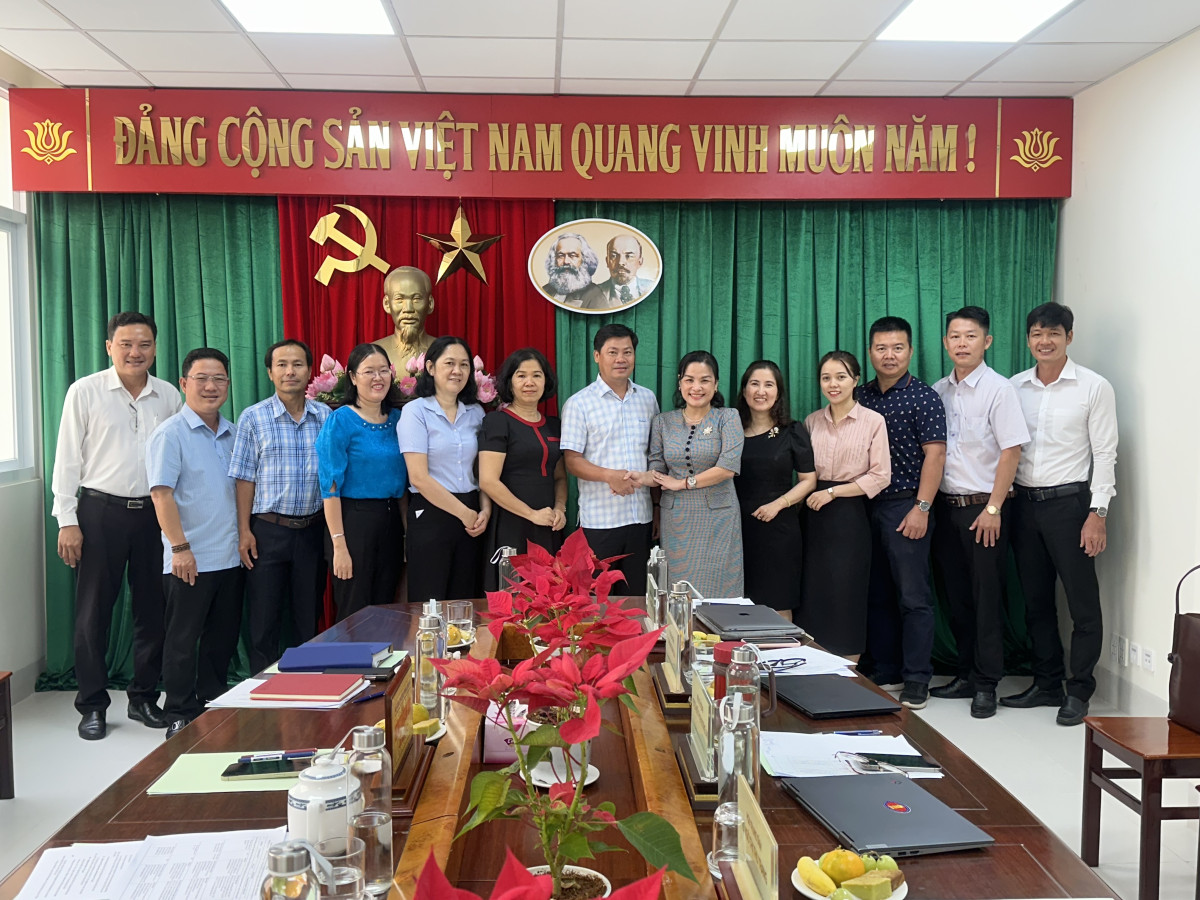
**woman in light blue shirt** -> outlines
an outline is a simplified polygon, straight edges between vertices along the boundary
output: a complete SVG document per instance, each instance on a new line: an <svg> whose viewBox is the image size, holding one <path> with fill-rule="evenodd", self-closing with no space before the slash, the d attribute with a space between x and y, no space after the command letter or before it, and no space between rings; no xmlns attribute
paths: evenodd
<svg viewBox="0 0 1200 900"><path fill-rule="evenodd" d="M387 354L377 344L359 344L350 355L347 367L349 384L343 406L330 413L317 439L318 472L327 528L326 553L333 576L333 592L338 621L367 606L393 602L403 570L404 526L400 504L408 482L405 461L396 443L400 396Z"/></svg>
<svg viewBox="0 0 1200 900"><path fill-rule="evenodd" d="M476 469L478 435L484 412L478 401L470 348L462 338L444 336L436 339L425 354L425 370L417 375L416 397L404 406L399 427L399 446L404 455L411 485L407 523L408 597L410 601L469 599L480 596L482 539L491 513L491 500L479 491Z"/></svg>

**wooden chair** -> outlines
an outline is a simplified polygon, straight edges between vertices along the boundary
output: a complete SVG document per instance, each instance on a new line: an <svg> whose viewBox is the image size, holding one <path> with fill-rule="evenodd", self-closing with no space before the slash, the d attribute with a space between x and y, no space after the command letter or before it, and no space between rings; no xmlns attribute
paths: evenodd
<svg viewBox="0 0 1200 900"><path fill-rule="evenodd" d="M11 672L0 672L0 799L12 799L15 794L14 767L14 755L12 737L12 715L10 682Z"/></svg>
<svg viewBox="0 0 1200 900"><path fill-rule="evenodd" d="M1086 731L1081 856L1086 865L1099 865L1101 790L1106 791L1140 816L1140 851L1138 885L1138 900L1158 900L1159 893L1162 820L1200 819L1200 809L1194 806L1166 807L1162 806L1162 783L1165 778L1200 779L1200 735L1164 718L1118 717L1088 717L1084 719ZM1140 798L1118 785L1116 780L1141 778ZM1105 751L1117 758L1124 766L1108 768L1102 764Z"/></svg>

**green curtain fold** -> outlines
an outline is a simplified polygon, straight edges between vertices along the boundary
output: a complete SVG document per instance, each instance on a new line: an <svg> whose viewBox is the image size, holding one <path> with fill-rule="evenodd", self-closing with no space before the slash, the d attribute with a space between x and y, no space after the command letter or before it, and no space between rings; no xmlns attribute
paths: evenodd
<svg viewBox="0 0 1200 900"><path fill-rule="evenodd" d="M690 349L710 349L721 365L720 387L731 404L744 367L759 357L777 360L786 378L793 415L799 419L821 405L816 366L822 353L837 348L852 351L867 368L868 325L882 315L902 315L914 325L914 373L931 385L949 370L941 343L945 314L966 304L981 305L991 313L994 342L986 361L1006 376L1031 365L1024 341L1026 312L1052 296L1059 203L1053 200L984 201L770 202L558 202L556 222L598 217L625 222L644 232L657 243L664 260L662 279L654 294L633 309L604 317L557 311L558 396L565 398L595 378L591 341L596 329L609 321L627 324L640 336L636 381L655 390L667 406L674 391L677 360ZM1010 577L1006 656L1010 672L1022 669L1027 658L1022 599L1014 577ZM945 662L953 658L953 643L944 614L940 614L935 659Z"/></svg>
<svg viewBox="0 0 1200 900"><path fill-rule="evenodd" d="M278 221L275 199L254 197L64 194L33 194L31 216L36 263L40 334L43 453L46 479L46 550L47 670L38 681L38 689L74 689L73 658L74 577L56 556L57 523L49 514L52 503L50 484L63 400L71 381L109 366L103 343L108 319L119 310L137 310L153 316L159 329L155 375L175 383L183 356L193 347L214 346L229 355L231 372L230 398L222 412L230 419L273 390L261 361L262 349L282 336ZM114 613L108 656L112 685L123 688L132 674L132 623L125 591Z"/></svg>

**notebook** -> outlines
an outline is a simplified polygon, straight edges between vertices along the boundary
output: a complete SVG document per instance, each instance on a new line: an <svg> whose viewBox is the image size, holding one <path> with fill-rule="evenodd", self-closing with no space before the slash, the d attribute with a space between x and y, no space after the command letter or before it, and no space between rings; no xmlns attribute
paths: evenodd
<svg viewBox="0 0 1200 900"><path fill-rule="evenodd" d="M760 605L724 604L703 603L695 607L694 615L708 630L719 635L722 640L743 640L768 637L799 637L805 634L803 629L784 619L772 608Z"/></svg>
<svg viewBox="0 0 1200 900"><path fill-rule="evenodd" d="M821 675L789 675L777 678L777 696L812 719L823 719L897 713L902 709L901 705L891 698L880 694L851 678L831 674Z"/></svg>
<svg viewBox="0 0 1200 900"><path fill-rule="evenodd" d="M391 653L391 644L386 642L313 642L286 649L279 661L278 667L281 672L294 671L318 671L339 668L356 668L375 667Z"/></svg>
<svg viewBox="0 0 1200 900"><path fill-rule="evenodd" d="M871 851L902 857L985 847L993 843L994 839L913 781L903 776L879 774L875 775L828 776L781 779L785 790L826 827L842 845L860 853Z"/></svg>
<svg viewBox="0 0 1200 900"><path fill-rule="evenodd" d="M287 700L332 703L338 702L363 686L364 680L361 676L349 674L316 674L282 673L268 679L249 693L252 700Z"/></svg>

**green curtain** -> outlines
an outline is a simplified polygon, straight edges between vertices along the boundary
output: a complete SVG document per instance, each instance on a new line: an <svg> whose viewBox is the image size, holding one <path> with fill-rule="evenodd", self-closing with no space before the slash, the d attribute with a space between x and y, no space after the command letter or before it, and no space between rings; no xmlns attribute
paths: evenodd
<svg viewBox="0 0 1200 900"><path fill-rule="evenodd" d="M201 196L34 194L31 213L39 300L44 471L46 478L46 551L47 670L38 681L38 690L74 689L73 658L74 577L56 556L57 523L51 516L50 484L63 400L71 381L111 365L104 348L107 320L118 311L135 310L154 316L158 329L155 375L176 383L183 356L194 347L211 346L228 353L231 370L230 398L222 412L230 419L273 390L261 361L262 349L282 336L278 219L275 198ZM125 687L132 673L132 621L125 591L114 614L108 654L110 676L114 687Z"/></svg>
<svg viewBox="0 0 1200 900"><path fill-rule="evenodd" d="M633 309L605 317L557 311L558 395L563 399L595 378L591 338L602 323L623 322L638 332L640 350L635 380L657 391L663 406L670 406L678 359L691 349L710 349L721 365L721 389L732 404L743 368L760 357L777 360L785 376L794 417L801 418L821 405L816 365L822 353L839 347L855 354L867 369L866 346L870 322L883 315L905 316L914 326L914 373L931 385L949 370L942 344L945 313L972 303L990 311L994 340L987 363L1007 376L1032 364L1024 343L1024 315L1052 295L1059 204L1052 200L988 201L620 203L606 202L558 202L555 215L559 224L586 217L622 220L646 233L658 246L664 259L662 279L654 294ZM1006 655L1009 671L1021 670L1027 658L1022 599L1014 578L1010 578ZM944 614L940 614L935 659L944 663L953 658L953 643Z"/></svg>

